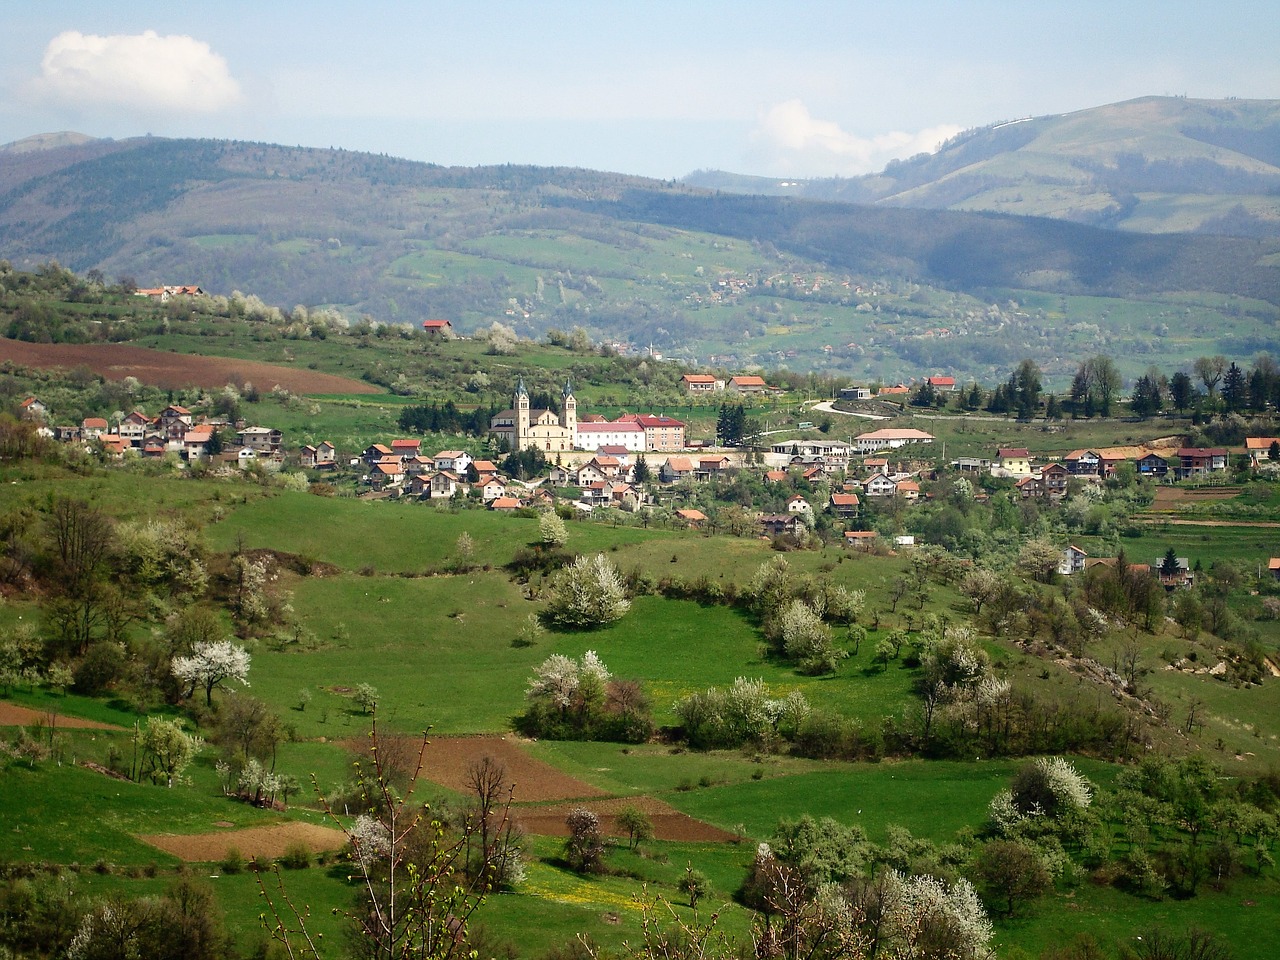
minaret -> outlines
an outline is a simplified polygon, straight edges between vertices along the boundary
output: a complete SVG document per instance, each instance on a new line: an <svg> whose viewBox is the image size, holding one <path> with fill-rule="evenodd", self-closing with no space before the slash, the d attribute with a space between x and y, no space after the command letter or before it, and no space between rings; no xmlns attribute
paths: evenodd
<svg viewBox="0 0 1280 960"><path fill-rule="evenodd" d="M513 451L523 450L529 443L530 417L530 403L528 394L521 376L518 384L515 396L515 406L516 418Z"/></svg>
<svg viewBox="0 0 1280 960"><path fill-rule="evenodd" d="M576 445L576 428L577 424L576 407L576 400L573 394L570 380L566 380L562 395L562 411L561 424L568 432L570 447Z"/></svg>

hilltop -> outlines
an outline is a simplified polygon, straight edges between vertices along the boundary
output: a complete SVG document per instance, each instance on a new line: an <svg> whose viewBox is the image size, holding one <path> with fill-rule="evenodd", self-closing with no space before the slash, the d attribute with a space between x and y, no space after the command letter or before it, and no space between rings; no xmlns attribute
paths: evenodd
<svg viewBox="0 0 1280 960"><path fill-rule="evenodd" d="M983 211L1060 219L1146 233L1191 232L1273 237L1280 233L1280 100L1209 100L1163 97L1147 97L1065 114L1010 119L965 132L943 144L937 152L890 163L882 172L849 179L786 180L701 171L684 178L689 185L728 191L921 209Z"/></svg>

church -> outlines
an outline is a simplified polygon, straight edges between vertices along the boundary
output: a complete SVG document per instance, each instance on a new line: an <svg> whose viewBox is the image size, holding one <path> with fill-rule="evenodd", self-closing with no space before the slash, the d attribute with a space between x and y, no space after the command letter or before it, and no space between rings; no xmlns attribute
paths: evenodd
<svg viewBox="0 0 1280 960"><path fill-rule="evenodd" d="M513 451L529 449L537 449L546 453L574 450L577 427L576 401L570 383L566 382L562 395L562 413L558 415L551 409L530 410L530 399L522 377L516 389L513 409L503 411L492 418L490 432L505 444L506 449Z"/></svg>

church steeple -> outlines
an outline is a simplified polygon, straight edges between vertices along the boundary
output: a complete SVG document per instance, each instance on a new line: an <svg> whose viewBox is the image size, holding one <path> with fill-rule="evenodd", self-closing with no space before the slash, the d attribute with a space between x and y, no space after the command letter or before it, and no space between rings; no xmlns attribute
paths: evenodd
<svg viewBox="0 0 1280 960"><path fill-rule="evenodd" d="M522 376L519 380L515 395L515 433L513 447L515 451L524 450L528 442L530 427L530 400Z"/></svg>
<svg viewBox="0 0 1280 960"><path fill-rule="evenodd" d="M561 424L569 433L569 442L572 446L576 438L577 419L576 414L576 400L573 394L570 380L566 379L565 385L562 394L562 411Z"/></svg>

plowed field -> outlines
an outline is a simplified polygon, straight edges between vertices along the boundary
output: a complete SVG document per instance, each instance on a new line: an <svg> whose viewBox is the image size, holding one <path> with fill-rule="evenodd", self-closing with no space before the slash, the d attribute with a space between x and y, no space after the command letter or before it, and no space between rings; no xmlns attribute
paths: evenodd
<svg viewBox="0 0 1280 960"><path fill-rule="evenodd" d="M282 824L236 830L228 829L192 835L155 834L151 835L139 835L138 839L189 862L214 862L224 859L230 850L235 849L245 858L272 859L283 855L290 845L299 842L304 844L313 852L338 849L346 842L345 835L339 830L306 823L291 822Z"/></svg>
<svg viewBox="0 0 1280 960"><path fill-rule="evenodd" d="M0 727L13 726L29 726L48 721L48 713L0 701ZM56 714L55 726L63 728L102 729L123 729L106 723Z"/></svg>
<svg viewBox="0 0 1280 960"><path fill-rule="evenodd" d="M104 377L117 380L132 376L144 383L168 389L178 389L190 386L215 389L232 382L250 382L265 392L278 384L296 394L365 394L382 392L378 387L361 381L335 375L247 360L173 353L120 344L36 344L0 338L0 359L31 367L70 369L83 366Z"/></svg>

